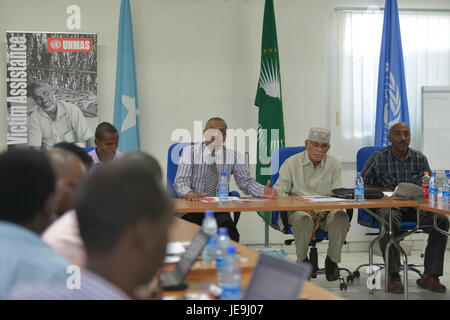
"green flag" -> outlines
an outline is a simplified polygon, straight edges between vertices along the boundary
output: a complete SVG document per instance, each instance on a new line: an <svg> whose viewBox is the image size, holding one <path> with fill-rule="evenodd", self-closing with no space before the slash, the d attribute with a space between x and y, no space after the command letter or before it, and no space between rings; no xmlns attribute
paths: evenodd
<svg viewBox="0 0 450 320"><path fill-rule="evenodd" d="M285 140L283 116L279 56L277 41L276 28L273 0L266 0L265 5L263 26L261 56L261 67L260 74L255 101L255 105L259 107L258 124L258 140L257 153L256 180L260 183L265 185L270 178L270 158L272 151L285 146ZM257 212L267 223L272 224L272 216L271 212Z"/></svg>

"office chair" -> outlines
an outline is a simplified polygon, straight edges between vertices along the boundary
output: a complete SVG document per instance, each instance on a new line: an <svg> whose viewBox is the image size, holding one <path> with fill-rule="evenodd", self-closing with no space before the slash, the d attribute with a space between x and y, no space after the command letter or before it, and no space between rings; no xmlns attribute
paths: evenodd
<svg viewBox="0 0 450 320"><path fill-rule="evenodd" d="M96 148L97 147L83 147L81 148L87 152L85 153L88 153Z"/></svg>
<svg viewBox="0 0 450 320"><path fill-rule="evenodd" d="M374 152L382 148L378 146L368 146L362 148L358 150L357 155L356 166L357 172L361 172L363 169L365 164L372 154ZM358 209L358 218L357 222L361 225L366 227L379 229L380 224L378 220L371 216L367 211L363 209ZM416 222L402 221L401 226L401 231L406 232L412 230L416 227ZM408 269L413 271L417 273L421 278L422 276L421 272L414 267L423 267L423 265L413 264L408 264ZM368 267L370 264L361 264L353 273L354 278L359 278L360 274L359 269L363 267ZM380 271L385 269L385 263L379 264L371 264L379 267ZM372 248L377 240L379 240L377 236L370 244L370 248ZM375 233L366 233L366 235L378 235L381 233L377 232ZM369 250L369 254L373 254L373 249ZM415 233L422 233L422 231L418 231ZM371 260L373 261L373 256Z"/></svg>
<svg viewBox="0 0 450 320"><path fill-rule="evenodd" d="M302 146L296 147L284 147L273 151L271 157L271 184L274 186L279 176L279 170L282 164L290 157L306 150L306 147ZM311 246L309 256L309 260L313 267L311 274L311 278L315 278L319 275L325 274L325 268L318 268L318 258L316 244L324 240L328 240L328 233L319 228L315 233L316 240L311 240L310 245ZM291 227L288 223L287 212L284 211L280 212L272 212L272 224L276 226L282 232L286 234L292 234ZM348 273L347 282L352 283L354 277L351 271L346 268L339 267L339 271L344 271ZM340 290L347 290L348 285L341 274L339 277L340 286ZM352 209L346 211L349 216L349 220L351 223L352 215ZM285 240L285 245L291 245L294 239ZM284 227L282 229L279 223L279 219L281 219Z"/></svg>
<svg viewBox="0 0 450 320"><path fill-rule="evenodd" d="M178 198L178 196L173 186L174 180L175 180L179 161L180 161L183 148L187 146L197 144L194 142L181 142L179 143L175 143L170 146L168 150L167 171L167 190L173 197ZM241 212L233 212L233 221L236 226L240 217ZM239 192L235 191L231 191L228 195L238 197L240 196Z"/></svg>

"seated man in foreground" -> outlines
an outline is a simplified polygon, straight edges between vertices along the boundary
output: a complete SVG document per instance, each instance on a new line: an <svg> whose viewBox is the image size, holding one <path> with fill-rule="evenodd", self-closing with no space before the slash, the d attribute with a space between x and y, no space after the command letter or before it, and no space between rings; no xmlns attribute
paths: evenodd
<svg viewBox="0 0 450 320"><path fill-rule="evenodd" d="M319 128L311 128L308 138L305 142L306 150L289 158L284 162L279 171L279 177L274 187L279 192L280 196L331 195L334 188L341 188L341 165L336 159L326 154L330 147L330 133L327 129ZM341 262L341 250L346 238L349 225L349 218L345 210L338 209L329 211L319 210L288 212L288 222L292 227L295 242L298 261L308 261L307 254L309 244L318 226L328 233L329 245L325 261L326 277L329 282L339 279L339 271L337 263Z"/></svg>
<svg viewBox="0 0 450 320"><path fill-rule="evenodd" d="M75 206L80 233L86 252L86 267L79 272L78 277L76 273L68 279L68 288L63 289L46 286L26 288L13 294L13 299L47 299L102 300L140 299L153 298L154 291L150 290L150 283L162 265L166 249L168 230L173 218L171 200L161 183L159 165L155 166L152 157L144 156L128 157L101 167L92 174L82 186L78 195Z"/></svg>
<svg viewBox="0 0 450 320"><path fill-rule="evenodd" d="M13 291L22 286L52 286L60 289L65 288L67 277L66 271L69 266L69 262L65 260L54 252L52 248L43 242L40 236L55 218L56 200L55 194L56 178L54 170L47 155L43 152L30 149L14 149L0 154L0 291L0 300L8 298Z"/></svg>

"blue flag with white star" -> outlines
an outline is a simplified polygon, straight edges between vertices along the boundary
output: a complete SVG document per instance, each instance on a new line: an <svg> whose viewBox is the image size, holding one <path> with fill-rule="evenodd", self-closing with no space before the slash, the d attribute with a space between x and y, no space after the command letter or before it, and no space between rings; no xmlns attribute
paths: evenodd
<svg viewBox="0 0 450 320"><path fill-rule="evenodd" d="M378 87L376 113L375 138L374 146L386 146L390 144L388 140L389 128L393 125L399 122L403 122L409 125L409 118L404 69L402 46L398 11L397 0L386 0L385 9L379 67Z"/></svg>
<svg viewBox="0 0 450 320"><path fill-rule="evenodd" d="M114 125L119 132L119 151L126 153L126 152L140 150L140 137L139 114L136 77L136 73L134 53L134 48L133 33L131 15L129 0L122 0L121 5L119 27L117 56L115 98L114 107Z"/></svg>

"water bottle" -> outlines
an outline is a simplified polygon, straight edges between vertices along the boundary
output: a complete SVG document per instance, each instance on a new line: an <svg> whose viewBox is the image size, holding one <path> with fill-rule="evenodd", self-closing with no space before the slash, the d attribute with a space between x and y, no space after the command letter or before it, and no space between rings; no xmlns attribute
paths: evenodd
<svg viewBox="0 0 450 320"><path fill-rule="evenodd" d="M229 239L227 228L219 228L219 236L217 241L216 260L217 281L220 286L224 285L223 284L223 274L225 267L225 263L224 256L225 258L227 248L230 244L230 237Z"/></svg>
<svg viewBox="0 0 450 320"><path fill-rule="evenodd" d="M437 203L438 201L438 179L436 175L436 172L432 172L432 175L430 179L429 188L429 203Z"/></svg>
<svg viewBox="0 0 450 320"><path fill-rule="evenodd" d="M229 185L225 170L221 174L219 182L219 186L218 190L219 196L219 202L222 203L226 202L228 201L229 193Z"/></svg>
<svg viewBox="0 0 450 320"><path fill-rule="evenodd" d="M209 210L205 212L205 217L202 223L202 229L205 233L209 234L209 239L203 249L202 254L202 258L204 262L214 262L216 258L217 233L217 228L218 228L216 220L213 211Z"/></svg>
<svg viewBox="0 0 450 320"><path fill-rule="evenodd" d="M364 182L363 177L362 177L360 172L357 172L357 176L355 180L354 197L356 203L363 203L364 201Z"/></svg>
<svg viewBox="0 0 450 320"><path fill-rule="evenodd" d="M221 298L223 300L241 300L241 273L240 269L239 258L236 252L236 247L231 245L227 247L227 252L224 258L225 265L223 271L223 280Z"/></svg>
<svg viewBox="0 0 450 320"><path fill-rule="evenodd" d="M443 186L442 191L442 199L443 205L448 206L450 206L450 170L445 170L445 174Z"/></svg>
<svg viewBox="0 0 450 320"><path fill-rule="evenodd" d="M424 198L427 202L429 198L429 185L430 179L429 172L425 170L424 175L422 178L422 184L421 186L424 191Z"/></svg>

